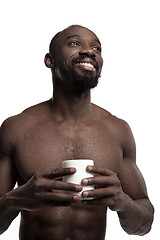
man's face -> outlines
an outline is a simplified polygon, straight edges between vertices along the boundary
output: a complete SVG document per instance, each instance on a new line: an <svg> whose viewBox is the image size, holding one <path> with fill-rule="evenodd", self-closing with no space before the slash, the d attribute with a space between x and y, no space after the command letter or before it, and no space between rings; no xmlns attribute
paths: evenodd
<svg viewBox="0 0 160 240"><path fill-rule="evenodd" d="M85 90L90 89L96 86L98 82L100 76L103 63L103 60L101 56L101 45L96 35L88 29L79 27L71 27L61 32L58 41L58 46L56 55L54 58L55 65L55 69L54 74L55 74L55 78L59 78L59 80L62 80L64 84L71 84L78 88Z"/></svg>

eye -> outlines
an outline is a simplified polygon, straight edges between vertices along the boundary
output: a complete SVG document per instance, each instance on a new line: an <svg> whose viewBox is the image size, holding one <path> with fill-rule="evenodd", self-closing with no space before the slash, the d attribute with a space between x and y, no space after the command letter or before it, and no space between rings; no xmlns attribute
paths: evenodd
<svg viewBox="0 0 160 240"><path fill-rule="evenodd" d="M100 52L101 54L101 48L97 46L94 46L91 48L97 52Z"/></svg>
<svg viewBox="0 0 160 240"><path fill-rule="evenodd" d="M77 41L73 41L69 44L72 46L80 46L80 43Z"/></svg>

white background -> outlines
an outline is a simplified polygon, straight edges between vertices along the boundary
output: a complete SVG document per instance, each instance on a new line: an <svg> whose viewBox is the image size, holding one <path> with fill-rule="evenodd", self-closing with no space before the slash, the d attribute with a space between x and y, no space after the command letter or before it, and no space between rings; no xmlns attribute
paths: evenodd
<svg viewBox="0 0 160 240"><path fill-rule="evenodd" d="M92 101L113 113L115 115L127 121L131 127L135 137L137 146L137 163L143 174L147 184L149 196L156 209L155 218L152 230L149 234L143 237L133 236L128 235L121 229L116 212L109 211L108 218L108 227L106 237L107 240L119 239L127 240L132 239L155 240L159 239L160 207L159 199L160 195L159 166L160 157L159 142L160 136L159 87L158 82L160 79L160 1L152 0L119 0L97 1L83 0L79 1L30 0L1 0L0 5L0 119L0 123L9 116L19 113L27 107L35 104L50 98L52 94L52 84L50 71L44 66L43 61L44 56L48 51L48 46L51 39L58 31L72 24L81 24L93 30L101 40L103 48L104 67L99 86L92 91ZM19 218L17 218L6 232L0 236L0 240L18 240L18 230Z"/></svg>

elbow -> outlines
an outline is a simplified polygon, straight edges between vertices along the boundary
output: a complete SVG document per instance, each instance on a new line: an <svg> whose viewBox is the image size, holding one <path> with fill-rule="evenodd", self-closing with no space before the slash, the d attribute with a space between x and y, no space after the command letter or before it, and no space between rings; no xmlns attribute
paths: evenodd
<svg viewBox="0 0 160 240"><path fill-rule="evenodd" d="M143 236L150 232L151 229L151 225L149 224L147 224L138 229L135 230L137 231L133 231L123 228L123 230L129 235L134 235Z"/></svg>
<svg viewBox="0 0 160 240"><path fill-rule="evenodd" d="M125 231L130 235L136 235L143 236L147 234L151 231L154 218L154 210L153 205L149 212L151 214L148 214L148 218L146 219L145 220L145 224L140 227L137 227L137 230L133 232L129 232Z"/></svg>
<svg viewBox="0 0 160 240"><path fill-rule="evenodd" d="M142 228L140 230L140 234L138 235L142 236L145 235L151 231L154 218L154 210L155 212L153 205L151 204L149 213L150 213L148 217L148 220L144 226L142 226Z"/></svg>
<svg viewBox="0 0 160 240"><path fill-rule="evenodd" d="M138 231L131 233L128 234L132 235L136 235L143 236L147 234L151 231L152 225L151 223L147 223L147 224L141 227Z"/></svg>
<svg viewBox="0 0 160 240"><path fill-rule="evenodd" d="M145 225L140 228L137 235L142 236L146 235L147 234L151 231L152 227L152 225L154 217L153 218L154 215L151 216L151 217Z"/></svg>

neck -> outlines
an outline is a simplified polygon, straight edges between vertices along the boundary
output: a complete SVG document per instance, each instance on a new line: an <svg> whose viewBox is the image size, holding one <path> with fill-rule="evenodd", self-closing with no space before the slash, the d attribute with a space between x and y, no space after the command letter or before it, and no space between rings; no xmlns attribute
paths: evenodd
<svg viewBox="0 0 160 240"><path fill-rule="evenodd" d="M71 89L66 88L62 88L58 86L54 86L54 89L52 101L52 107L57 118L61 120L65 120L76 121L80 120L80 119L89 117L91 113L91 105L90 90L88 90L84 92L77 91L70 88Z"/></svg>

